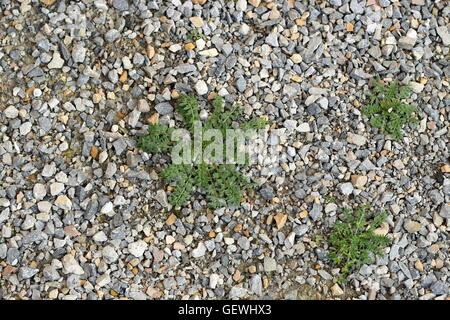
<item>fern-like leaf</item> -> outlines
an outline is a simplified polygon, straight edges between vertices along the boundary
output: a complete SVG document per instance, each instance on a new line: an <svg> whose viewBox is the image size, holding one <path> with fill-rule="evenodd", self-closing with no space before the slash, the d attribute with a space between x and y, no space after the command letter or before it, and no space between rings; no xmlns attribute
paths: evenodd
<svg viewBox="0 0 450 320"><path fill-rule="evenodd" d="M137 137L136 146L142 149L147 152L153 153L162 152L168 151L171 147L171 135L174 129L160 124L156 124L148 126L148 134Z"/></svg>
<svg viewBox="0 0 450 320"><path fill-rule="evenodd" d="M330 246L330 252L328 256L334 263L341 268L341 273L340 282L344 282L347 276L353 271L358 269L364 264L372 262L370 252L379 255L385 254L381 248L389 244L391 240L384 236L374 235L374 230L380 226L387 217L386 213L382 213L378 215L371 221L368 220L370 213L368 206L362 206L353 212L349 209L345 210L341 219L334 224L333 229L328 238Z"/></svg>
<svg viewBox="0 0 450 320"><path fill-rule="evenodd" d="M195 122L200 120L198 102L194 97L187 95L180 95L176 108L177 112L178 112L182 115L187 126L190 132L193 133L194 125Z"/></svg>

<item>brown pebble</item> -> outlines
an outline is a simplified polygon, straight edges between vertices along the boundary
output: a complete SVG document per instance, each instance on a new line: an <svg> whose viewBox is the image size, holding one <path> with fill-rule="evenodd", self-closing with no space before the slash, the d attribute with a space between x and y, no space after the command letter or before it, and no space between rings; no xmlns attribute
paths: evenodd
<svg viewBox="0 0 450 320"><path fill-rule="evenodd" d="M166 221L166 225L170 226L174 223L176 222L177 218L175 214L171 214L167 219Z"/></svg>
<svg viewBox="0 0 450 320"><path fill-rule="evenodd" d="M155 50L153 46L149 45L148 44L146 51L147 56L150 60L154 57L155 53Z"/></svg>
<svg viewBox="0 0 450 320"><path fill-rule="evenodd" d="M233 276L233 280L236 282L238 282L240 280L241 276L241 274L239 270L236 270Z"/></svg>
<svg viewBox="0 0 450 320"><path fill-rule="evenodd" d="M195 48L195 44L191 42L187 43L184 45L185 50L190 51L188 50L193 50Z"/></svg>
<svg viewBox="0 0 450 320"><path fill-rule="evenodd" d="M43 3L45 5L50 6L55 3L56 0L40 0L42 4Z"/></svg>
<svg viewBox="0 0 450 320"><path fill-rule="evenodd" d="M278 213L278 214L274 216L274 219L276 223L278 231L279 230L285 225L285 224L287 220L287 214Z"/></svg>
<svg viewBox="0 0 450 320"><path fill-rule="evenodd" d="M119 76L119 81L122 83L124 83L127 79L128 74L127 71L123 71L120 77Z"/></svg>
<svg viewBox="0 0 450 320"><path fill-rule="evenodd" d="M420 260L416 260L415 264L414 264L416 269L422 272L424 271L423 265Z"/></svg>
<svg viewBox="0 0 450 320"><path fill-rule="evenodd" d="M92 158L97 159L99 152L98 148L96 146L92 146L90 150L90 154Z"/></svg>

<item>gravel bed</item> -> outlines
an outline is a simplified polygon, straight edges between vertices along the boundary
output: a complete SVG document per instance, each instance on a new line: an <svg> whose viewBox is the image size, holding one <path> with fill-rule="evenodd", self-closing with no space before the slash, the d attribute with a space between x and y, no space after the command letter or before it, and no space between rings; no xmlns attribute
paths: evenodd
<svg viewBox="0 0 450 320"><path fill-rule="evenodd" d="M448 1L398 0L263 1L259 0L81 0L1 0L0 5L0 299L381 299L449 300L450 158L449 152L450 92L450 6ZM182 93L195 94L205 109L213 92L222 95L226 101L242 103L246 117L267 116L272 135L268 140L279 148L282 161L276 166L257 164L246 169L246 173L258 187L248 192L241 206L210 210L202 197L193 198L187 207L179 211L167 204L168 189L159 176L169 159L158 154L148 154L135 147L134 136L144 133L155 112L161 123L173 125L179 117L174 111L174 99ZM324 239L344 207L366 204L378 211L386 210L389 218L379 231L393 239L384 256L352 273L346 285L336 284L340 270L327 259L328 246ZM370 79L377 77L411 84L413 92L408 101L420 108L420 125L405 127L402 142L379 133L360 112L368 97Z"/></svg>

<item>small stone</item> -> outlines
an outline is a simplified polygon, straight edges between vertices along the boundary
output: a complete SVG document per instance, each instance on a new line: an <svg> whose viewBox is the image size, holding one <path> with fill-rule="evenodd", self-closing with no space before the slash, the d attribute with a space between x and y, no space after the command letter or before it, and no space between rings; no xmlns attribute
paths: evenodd
<svg viewBox="0 0 450 320"><path fill-rule="evenodd" d="M191 42L188 42L190 43L186 43L184 46L184 49L188 51L193 50L195 48L195 44Z"/></svg>
<svg viewBox="0 0 450 320"><path fill-rule="evenodd" d="M105 1L106 0L95 0L94 3L95 7L100 10L102 11L106 11L108 10L108 6Z"/></svg>
<svg viewBox="0 0 450 320"><path fill-rule="evenodd" d="M28 134L31 130L32 126L31 122L25 122L24 124L23 122L19 129L20 133L20 135L24 136Z"/></svg>
<svg viewBox="0 0 450 320"><path fill-rule="evenodd" d="M145 58L141 53L137 52L136 51L133 57L133 64L137 66L141 66L145 61ZM181 44L179 48L181 49Z"/></svg>
<svg viewBox="0 0 450 320"><path fill-rule="evenodd" d="M174 214L172 214L167 218L166 223L167 226L171 226L177 219L176 215Z"/></svg>
<svg viewBox="0 0 450 320"><path fill-rule="evenodd" d="M350 3L350 8L354 14L360 14L364 13L364 9L362 5L357 1L359 0L352 0Z"/></svg>
<svg viewBox="0 0 450 320"><path fill-rule="evenodd" d="M109 264L116 262L118 260L119 256L115 250L112 246L105 246L102 250L102 255L106 262Z"/></svg>
<svg viewBox="0 0 450 320"><path fill-rule="evenodd" d="M278 214L274 216L274 219L277 225L277 229L280 230L285 224L287 220L287 214L278 213Z"/></svg>
<svg viewBox="0 0 450 320"><path fill-rule="evenodd" d="M125 83L127 81L128 77L128 73L125 69L121 74L118 80L122 83Z"/></svg>
<svg viewBox="0 0 450 320"><path fill-rule="evenodd" d="M190 17L189 19L193 25L197 28L202 28L204 24L203 19L201 17L197 16L192 16L194 17Z"/></svg>
<svg viewBox="0 0 450 320"><path fill-rule="evenodd" d="M0 198L0 207L9 207L10 205L10 201L8 199L4 198Z"/></svg>
<svg viewBox="0 0 450 320"><path fill-rule="evenodd" d="M302 224L304 225L297 226L293 229L293 233L294 232L296 236L301 237L307 233L309 229L309 228L306 224Z"/></svg>
<svg viewBox="0 0 450 320"><path fill-rule="evenodd" d="M64 273L68 274L70 273L78 275L80 275L84 274L84 270L83 269L75 259L73 255L72 254L68 254L64 256L62 260L63 268Z"/></svg>
<svg viewBox="0 0 450 320"><path fill-rule="evenodd" d="M339 186L341 187L339 187L342 194L348 196L346 195L350 195L353 191L353 187L352 183L348 182L349 183L344 183Z"/></svg>
<svg viewBox="0 0 450 320"><path fill-rule="evenodd" d="M133 65L129 57L128 56L124 56L122 59L122 63L124 68L125 69L129 70L133 68Z"/></svg>
<svg viewBox="0 0 450 320"><path fill-rule="evenodd" d="M195 88L196 90L199 95L205 95L208 91L208 87L205 81L201 80L200 80L196 83Z"/></svg>
<svg viewBox="0 0 450 320"><path fill-rule="evenodd" d="M274 198L273 189L269 187L265 187L260 190L261 195L265 200L269 201L273 199Z"/></svg>
<svg viewBox="0 0 450 320"><path fill-rule="evenodd" d="M99 149L95 146L92 146L90 149L90 156L94 159L96 159L97 158L99 153Z"/></svg>
<svg viewBox="0 0 450 320"><path fill-rule="evenodd" d="M148 244L142 240L138 240L138 241L128 244L128 249L130 253L136 257L141 257L144 253L148 246Z"/></svg>
<svg viewBox="0 0 450 320"><path fill-rule="evenodd" d="M305 132L310 132L310 127L309 123L304 122L306 123L301 123L297 128L298 131L300 132L307 133Z"/></svg>
<svg viewBox="0 0 450 320"><path fill-rule="evenodd" d="M64 210L71 210L72 206L72 203L70 199L65 195L61 195L55 200L54 204L58 207Z"/></svg>
<svg viewBox="0 0 450 320"><path fill-rule="evenodd" d="M245 36L246 34L247 36L250 31L250 27L247 24L243 23L240 28L239 31L240 34Z"/></svg>
<svg viewBox="0 0 450 320"><path fill-rule="evenodd" d="M182 47L180 44L174 44L169 47L169 51L174 52L174 53L180 51Z"/></svg>
<svg viewBox="0 0 450 320"><path fill-rule="evenodd" d="M216 288L218 283L220 279L220 276L218 274L214 274L214 273L210 275L209 281L209 285L211 289L215 289Z"/></svg>
<svg viewBox="0 0 450 320"><path fill-rule="evenodd" d="M264 271L267 272L271 272L276 271L277 267L277 264L275 259L266 256L265 258L264 256L264 264L263 262L264 267Z"/></svg>
<svg viewBox="0 0 450 320"><path fill-rule="evenodd" d="M52 59L47 65L48 68L51 69L59 69L63 67L65 62L64 59L62 59L59 52L57 51L56 50L53 54Z"/></svg>
<svg viewBox="0 0 450 320"><path fill-rule="evenodd" d="M197 70L195 65L189 64L180 64L175 68L178 73L184 74L193 72Z"/></svg>
<svg viewBox="0 0 450 320"><path fill-rule="evenodd" d="M247 83L244 77L240 76L242 77L239 77L236 81L236 86L239 91L239 92L243 92L245 91L247 87Z"/></svg>
<svg viewBox="0 0 450 320"><path fill-rule="evenodd" d="M19 113L19 111L13 106L8 106L3 112L4 115L8 118L13 119L17 117Z"/></svg>
<svg viewBox="0 0 450 320"><path fill-rule="evenodd" d="M161 189L157 191L155 198L161 205L162 206L166 208L171 208L171 206L168 202L167 197L167 195L165 191Z"/></svg>
<svg viewBox="0 0 450 320"><path fill-rule="evenodd" d="M368 51L369 54L376 59L380 58L382 55L382 54L381 50L379 46L375 46L371 47Z"/></svg>
<svg viewBox="0 0 450 320"><path fill-rule="evenodd" d="M173 108L172 105L166 102L161 102L163 103L160 103L155 106L155 110L161 115L165 115L169 114L173 112Z"/></svg>
<svg viewBox="0 0 450 320"><path fill-rule="evenodd" d="M424 268L422 262L420 260L416 260L415 264L414 265L416 269L422 272L424 271Z"/></svg>
<svg viewBox="0 0 450 320"><path fill-rule="evenodd" d="M93 240L97 242L104 242L108 240L108 239L104 232L102 231L97 232L93 237Z"/></svg>
<svg viewBox="0 0 450 320"><path fill-rule="evenodd" d="M271 32L265 39L265 43L266 43L273 47L279 47L278 38L278 33L275 32Z"/></svg>
<svg viewBox="0 0 450 320"><path fill-rule="evenodd" d="M209 115L208 111L204 109L202 109L201 111L200 109L199 116L200 120L202 121L206 121L208 119Z"/></svg>
<svg viewBox="0 0 450 320"><path fill-rule="evenodd" d="M449 287L445 282L441 281L436 281L430 288L434 294L439 295L444 295L448 294L449 290Z"/></svg>
<svg viewBox="0 0 450 320"><path fill-rule="evenodd" d="M105 40L109 43L111 43L118 39L120 36L121 35L119 31L115 29L110 29L105 35Z"/></svg>
<svg viewBox="0 0 450 320"><path fill-rule="evenodd" d="M302 55L295 53L297 54L293 54L290 59L291 59L291 61L297 64L302 62L303 60L301 56Z"/></svg>
<svg viewBox="0 0 450 320"><path fill-rule="evenodd" d="M246 11L247 7L247 0L237 0L236 5L236 11L242 11L240 12Z"/></svg>
<svg viewBox="0 0 450 320"><path fill-rule="evenodd" d="M55 3L56 0L40 0L40 2L47 6L50 6Z"/></svg>
<svg viewBox="0 0 450 320"><path fill-rule="evenodd" d="M96 279L96 283L99 287L103 287L110 283L111 281L110 275L105 273Z"/></svg>
<svg viewBox="0 0 450 320"><path fill-rule="evenodd" d="M423 59L421 58L424 56L425 52L424 48L416 46L412 49L412 53L417 60Z"/></svg>
<svg viewBox="0 0 450 320"><path fill-rule="evenodd" d="M448 219L450 219L450 204L443 204L441 207L440 211L439 213L441 217Z"/></svg>
<svg viewBox="0 0 450 320"><path fill-rule="evenodd" d="M444 46L450 46L450 36L449 27L445 25L443 26L437 27L436 30L438 34L442 40Z"/></svg>
<svg viewBox="0 0 450 320"><path fill-rule="evenodd" d="M319 204L314 202L312 210L309 212L309 216L315 221L319 221L322 216L322 206Z"/></svg>
<svg viewBox="0 0 450 320"><path fill-rule="evenodd" d="M192 257L195 258L199 258L205 255L207 249L206 248L203 242L200 242L197 247L193 250L192 251Z"/></svg>
<svg viewBox="0 0 450 320"><path fill-rule="evenodd" d="M389 232L389 224L385 222L384 221L381 225L381 226L374 230L374 233L375 235L384 236Z"/></svg>
<svg viewBox="0 0 450 320"><path fill-rule="evenodd" d="M405 49L410 50L413 48L416 43L417 39L417 31L412 28L410 28L406 34L406 36L399 39L398 44L400 47L401 48Z"/></svg>
<svg viewBox="0 0 450 320"><path fill-rule="evenodd" d="M197 40L196 39L195 44L198 50L200 50L200 51L204 49L206 45L206 41L202 38ZM195 65L194 68L195 70Z"/></svg>
<svg viewBox="0 0 450 320"><path fill-rule="evenodd" d="M368 177L367 176L359 175L352 175L351 177L351 181L353 185L354 186L358 188L363 188L366 183L367 183L368 179Z"/></svg>
<svg viewBox="0 0 450 320"><path fill-rule="evenodd" d="M436 212L435 212L433 216L433 222L436 227L440 227L443 223L444 222L442 217Z"/></svg>
<svg viewBox="0 0 450 320"><path fill-rule="evenodd" d="M155 55L156 52L153 46L149 45L148 45L146 49L146 54L148 58L149 59L151 60Z"/></svg>
<svg viewBox="0 0 450 320"><path fill-rule="evenodd" d="M215 57L219 54L216 48L212 48L214 49L209 49L201 51L198 53L202 56L211 57ZM197 47L199 47L199 46L196 41Z"/></svg>
<svg viewBox="0 0 450 320"><path fill-rule="evenodd" d="M59 279L60 278L60 274L58 272L55 267L51 266L46 266L43 270L43 274L44 278L51 281L55 281Z"/></svg>
<svg viewBox="0 0 450 320"><path fill-rule="evenodd" d="M367 140L366 139L366 138L360 135L351 133L348 133L347 138L347 142L354 144L358 146L361 146L365 144Z"/></svg>
<svg viewBox="0 0 450 320"><path fill-rule="evenodd" d="M410 82L410 85L413 92L418 93L422 92L424 88L424 84L419 83L415 82Z"/></svg>
<svg viewBox="0 0 450 320"><path fill-rule="evenodd" d="M240 299L244 298L247 294L247 289L240 287L232 287L230 290L229 294L229 298L232 299Z"/></svg>
<svg viewBox="0 0 450 320"><path fill-rule="evenodd" d="M399 47L403 49L410 50L413 48L416 42L416 40L412 38L408 37L401 37L398 42Z"/></svg>
<svg viewBox="0 0 450 320"><path fill-rule="evenodd" d="M354 28L354 24L350 23L352 22L347 22L346 25L346 31L349 32L353 32Z"/></svg>
<svg viewBox="0 0 450 320"><path fill-rule="evenodd" d="M105 171L104 177L105 176L106 178L110 178L114 176L114 175L117 171L117 165L113 162L109 162Z"/></svg>
<svg viewBox="0 0 450 320"><path fill-rule="evenodd" d="M110 201L106 203L102 206L102 207L100 211L102 214L111 215L113 212L114 214L114 206L112 202Z"/></svg>
<svg viewBox="0 0 450 320"><path fill-rule="evenodd" d="M263 293L263 289L261 277L260 275L253 275L250 280L249 282L250 288L251 291L258 296L262 295Z"/></svg>
<svg viewBox="0 0 450 320"><path fill-rule="evenodd" d="M28 230L34 227L36 220L32 215L27 215L25 218L24 222L22 223L21 228L24 230Z"/></svg>
<svg viewBox="0 0 450 320"><path fill-rule="evenodd" d="M404 226L405 230L410 233L414 233L419 231L421 227L421 224L418 222L411 220L410 221L409 219L405 221Z"/></svg>
<svg viewBox="0 0 450 320"><path fill-rule="evenodd" d="M331 291L334 297L335 296L340 296L344 294L344 292L337 283L331 287Z"/></svg>
<svg viewBox="0 0 450 320"><path fill-rule="evenodd" d="M47 193L46 186L42 184L38 183L34 185L33 190L33 195L36 200L41 200L45 197Z"/></svg>
<svg viewBox="0 0 450 320"><path fill-rule="evenodd" d="M56 167L55 163L49 163L51 164L46 164L43 169L41 173L42 176L45 177L52 177L55 173L56 171Z"/></svg>
<svg viewBox="0 0 450 320"><path fill-rule="evenodd" d="M27 279L31 278L38 273L39 269L27 267L21 267L19 270L19 274L18 274L20 279Z"/></svg>
<svg viewBox="0 0 450 320"><path fill-rule="evenodd" d="M290 132L294 131L297 127L297 120L290 119L286 119L288 120L285 120L283 124L285 128L289 130Z"/></svg>
<svg viewBox="0 0 450 320"><path fill-rule="evenodd" d="M129 9L129 4L127 0L113 0L112 4L115 9L119 11L125 11Z"/></svg>
<svg viewBox="0 0 450 320"><path fill-rule="evenodd" d="M52 196L55 196L62 192L64 189L64 184L59 182L55 182L50 185L50 192Z"/></svg>
<svg viewBox="0 0 450 320"><path fill-rule="evenodd" d="M262 0L248 0L248 3L253 6L256 7L258 7L260 5L261 1Z"/></svg>
<svg viewBox="0 0 450 320"><path fill-rule="evenodd" d="M128 123L131 127L135 128L139 120L141 113L138 109L134 109L133 111L129 113L128 118Z"/></svg>
<svg viewBox="0 0 450 320"><path fill-rule="evenodd" d="M51 209L51 203L48 201L41 201L37 203L37 204L39 211L45 213L49 213Z"/></svg>
<svg viewBox="0 0 450 320"><path fill-rule="evenodd" d="M85 59L86 53L86 49L82 44L78 44L74 46L72 50L72 58L75 63L83 63Z"/></svg>

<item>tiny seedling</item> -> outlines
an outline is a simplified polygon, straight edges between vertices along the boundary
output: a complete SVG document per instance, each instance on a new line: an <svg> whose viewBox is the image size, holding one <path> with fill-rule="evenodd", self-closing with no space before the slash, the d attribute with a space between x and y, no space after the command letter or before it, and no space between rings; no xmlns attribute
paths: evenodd
<svg viewBox="0 0 450 320"><path fill-rule="evenodd" d="M374 87L369 94L370 103L362 109L363 114L369 117L371 125L380 129L383 134L391 134L396 140L400 140L403 136L401 130L404 125L409 123L414 124L420 122L417 118L413 116L413 113L418 113L418 109L408 104L402 102L402 100L409 97L411 90L409 85L401 86L396 82L392 82L386 86L382 84L381 80L377 78L374 83Z"/></svg>
<svg viewBox="0 0 450 320"><path fill-rule="evenodd" d="M388 215L384 212L376 216L370 221L368 218L371 214L367 206L362 206L353 212L351 209L344 209L342 220L335 223L332 228L333 229L327 240L330 246L330 252L328 256L341 270L341 274L338 282L345 282L348 275L359 268L364 264L373 262L370 255L372 253L382 256L384 253L382 247L390 243L390 239L384 236L374 234L374 230L380 226Z"/></svg>
<svg viewBox="0 0 450 320"><path fill-rule="evenodd" d="M202 32L197 29L193 29L189 35L190 36L188 36L191 41L196 41L201 39L205 37L204 36Z"/></svg>
<svg viewBox="0 0 450 320"><path fill-rule="evenodd" d="M210 207L215 208L227 205L238 205L241 201L243 192L253 186L244 175L239 172L239 167L234 164L209 164L205 158L197 162L193 161L189 164L179 164L171 163L161 173L162 178L168 183L174 185L169 197L169 203L177 207L185 206L194 192L200 192L206 196ZM213 107L211 116L203 125L202 130L217 129L226 137L228 129L236 129L235 125L241 117L241 108L235 104L231 109L225 110L223 98L217 95L212 102ZM137 146L147 152L152 153L170 151L174 145L170 137L174 129L160 124L149 125L148 134L137 137ZM181 95L177 102L176 111L183 117L185 128L194 136L195 123L201 119L197 100L193 96ZM249 121L240 123L238 128L245 129L263 129L267 122L261 118L255 118ZM202 147L204 148L215 141L202 141ZM191 154L192 161L195 154ZM234 153L238 152L236 147Z"/></svg>

